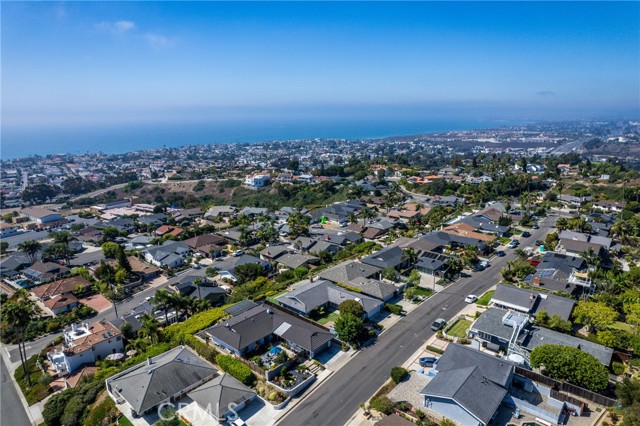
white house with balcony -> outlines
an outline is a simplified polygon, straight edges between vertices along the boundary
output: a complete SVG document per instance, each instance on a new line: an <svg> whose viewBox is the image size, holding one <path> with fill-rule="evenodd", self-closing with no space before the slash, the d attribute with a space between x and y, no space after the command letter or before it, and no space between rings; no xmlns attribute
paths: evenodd
<svg viewBox="0 0 640 426"><path fill-rule="evenodd" d="M64 331L64 342L62 346L47 354L47 358L52 364L59 376L63 376L74 371L85 364L92 364L99 360L103 360L109 355L117 353L123 353L124 349L123 341L119 330L109 322L103 320L90 325L87 323L73 324L70 328Z"/></svg>
<svg viewBox="0 0 640 426"><path fill-rule="evenodd" d="M270 182L271 178L269 175L263 174L252 174L245 177L244 184L248 187L259 188L264 187Z"/></svg>

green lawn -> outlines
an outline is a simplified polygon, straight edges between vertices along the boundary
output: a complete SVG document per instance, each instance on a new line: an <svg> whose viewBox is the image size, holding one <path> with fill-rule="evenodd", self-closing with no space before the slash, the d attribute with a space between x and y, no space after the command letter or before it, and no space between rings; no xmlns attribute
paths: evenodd
<svg viewBox="0 0 640 426"><path fill-rule="evenodd" d="M276 300L276 298L288 292L289 291L285 290L281 292L271 296L267 297L266 300L276 305L280 305L279 304Z"/></svg>
<svg viewBox="0 0 640 426"><path fill-rule="evenodd" d="M416 296L423 296L427 297L431 295L433 292L433 290L420 287L416 287L418 286L414 287L414 291Z"/></svg>
<svg viewBox="0 0 640 426"><path fill-rule="evenodd" d="M487 306L489 303L495 291L496 290L492 290L485 293L480 297L476 303L481 306Z"/></svg>
<svg viewBox="0 0 640 426"><path fill-rule="evenodd" d="M611 325L610 328L615 329L626 331L630 333L634 333L634 328L632 325L618 321Z"/></svg>
<svg viewBox="0 0 640 426"><path fill-rule="evenodd" d="M129 419L124 415L118 418L118 425L121 426L133 426L133 425Z"/></svg>
<svg viewBox="0 0 640 426"><path fill-rule="evenodd" d="M334 311L316 320L319 324L324 325L329 322L335 322L338 317L339 319L339 311Z"/></svg>
<svg viewBox="0 0 640 426"><path fill-rule="evenodd" d="M460 338L466 337L467 332L471 324L471 321L462 319L456 322L446 333L447 335Z"/></svg>

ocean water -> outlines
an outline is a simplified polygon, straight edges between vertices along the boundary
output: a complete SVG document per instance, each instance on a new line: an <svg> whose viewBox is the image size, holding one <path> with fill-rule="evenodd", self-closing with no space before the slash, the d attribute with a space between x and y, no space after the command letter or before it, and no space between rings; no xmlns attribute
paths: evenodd
<svg viewBox="0 0 640 426"><path fill-rule="evenodd" d="M419 134L457 130L468 130L495 127L517 123L502 121L461 120L383 120L346 120L289 122L267 121L263 122L209 123L186 123L97 126L77 126L41 128L15 128L3 127L0 145L0 157L4 160L40 155L67 153L78 154L90 152L102 152L111 154L164 147L207 144L246 143L280 140L289 140L309 138L334 138L357 139Z"/></svg>

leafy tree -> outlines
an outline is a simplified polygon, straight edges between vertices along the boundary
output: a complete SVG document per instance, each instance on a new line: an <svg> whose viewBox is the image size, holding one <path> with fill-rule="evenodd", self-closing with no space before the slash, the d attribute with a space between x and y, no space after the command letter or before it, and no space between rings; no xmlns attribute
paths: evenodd
<svg viewBox="0 0 640 426"><path fill-rule="evenodd" d="M530 358L531 365L536 368L543 368L545 374L552 378L565 381L586 388L595 392L600 392L607 388L609 374L606 368L593 356L584 352L577 348L548 344L536 347L531 353Z"/></svg>
<svg viewBox="0 0 640 426"><path fill-rule="evenodd" d="M559 331L565 332L569 332L572 328L572 324L568 321L564 321L562 317L558 314L554 314L548 319L548 324L549 328Z"/></svg>
<svg viewBox="0 0 640 426"><path fill-rule="evenodd" d="M390 375L394 383L398 384L399 383L405 379L408 375L409 374L407 370L401 367L394 367L391 369L391 373Z"/></svg>
<svg viewBox="0 0 640 426"><path fill-rule="evenodd" d="M382 275L385 279L396 282L398 279L398 275L397 271L393 268L389 267L382 270Z"/></svg>
<svg viewBox="0 0 640 426"><path fill-rule="evenodd" d="M125 321L120 327L120 331L124 339L129 340L130 340L134 337L133 328L131 323Z"/></svg>
<svg viewBox="0 0 640 426"><path fill-rule="evenodd" d="M119 244L112 242L109 241L104 243L101 246L104 256L109 259L115 259L117 256L121 248Z"/></svg>
<svg viewBox="0 0 640 426"><path fill-rule="evenodd" d="M60 420L65 410L67 403L76 395L76 390L72 388L73 389L68 389L58 393L53 394L45 404L42 414L43 415L44 423L48 426L56 426L60 425Z"/></svg>
<svg viewBox="0 0 640 426"><path fill-rule="evenodd" d="M243 283L254 279L265 274L264 268L261 264L255 263L248 263L235 267L234 272L240 283Z"/></svg>
<svg viewBox="0 0 640 426"><path fill-rule="evenodd" d="M634 404L640 403L640 380L633 378L625 377L621 383L616 386L616 395L620 401L623 407L628 407Z"/></svg>
<svg viewBox="0 0 640 426"><path fill-rule="evenodd" d="M359 342L361 336L364 328L363 320L351 314L347 313L337 318L334 326L340 340L350 344L355 345Z"/></svg>
<svg viewBox="0 0 640 426"><path fill-rule="evenodd" d="M126 254L123 248L121 247L120 246L117 254L118 266L129 274L131 273L132 269L130 263Z"/></svg>
<svg viewBox="0 0 640 426"><path fill-rule="evenodd" d="M107 227L103 229L103 242L111 242L113 241L120 236L120 233L118 229L114 227Z"/></svg>
<svg viewBox="0 0 640 426"><path fill-rule="evenodd" d="M548 250L553 250L557 245L559 241L558 233L556 232L550 232L545 238L545 248Z"/></svg>
<svg viewBox="0 0 640 426"><path fill-rule="evenodd" d="M362 318L364 314L364 310L361 304L354 300L346 300L339 305L339 310L341 315L350 314L358 318Z"/></svg>
<svg viewBox="0 0 640 426"><path fill-rule="evenodd" d="M380 395L372 398L370 404L370 408L375 410L383 414L388 415L392 414L394 409L394 405L392 401L385 395Z"/></svg>
<svg viewBox="0 0 640 426"><path fill-rule="evenodd" d="M624 311L626 315L626 323L633 325L636 329L640 328L640 301L635 303L625 304L624 307Z"/></svg>
<svg viewBox="0 0 640 426"><path fill-rule="evenodd" d="M579 323L587 326L590 331L596 331L605 329L609 326L614 323L618 316L618 313L604 303L591 301L580 301L575 308L573 313L575 320Z"/></svg>
<svg viewBox="0 0 640 426"><path fill-rule="evenodd" d="M119 284L124 284L126 281L129 275L127 271L125 269L118 267L116 271L115 272L114 278L116 283Z"/></svg>
<svg viewBox="0 0 640 426"><path fill-rule="evenodd" d="M9 247L9 243L5 241L0 241L0 254L5 254Z"/></svg>
<svg viewBox="0 0 640 426"><path fill-rule="evenodd" d="M408 283L415 286L419 284L421 280L421 276L420 272L416 269L412 270L408 277Z"/></svg>

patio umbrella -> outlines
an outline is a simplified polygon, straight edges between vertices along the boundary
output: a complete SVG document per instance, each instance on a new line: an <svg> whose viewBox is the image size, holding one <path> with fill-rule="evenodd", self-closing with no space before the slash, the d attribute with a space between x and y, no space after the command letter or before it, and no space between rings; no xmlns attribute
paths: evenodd
<svg viewBox="0 0 640 426"><path fill-rule="evenodd" d="M122 353L113 353L115 354L111 354L106 357L107 360L113 360L115 361L124 359L125 355Z"/></svg>
<svg viewBox="0 0 640 426"><path fill-rule="evenodd" d="M133 356L137 354L137 350L133 349L128 351L127 350L126 355L129 357Z"/></svg>

